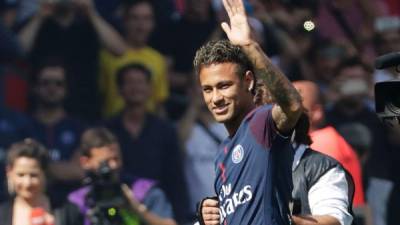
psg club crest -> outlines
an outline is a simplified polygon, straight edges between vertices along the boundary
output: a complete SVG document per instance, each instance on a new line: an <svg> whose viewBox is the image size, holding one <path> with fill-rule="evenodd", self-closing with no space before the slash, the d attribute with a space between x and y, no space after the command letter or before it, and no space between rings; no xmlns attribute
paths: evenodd
<svg viewBox="0 0 400 225"><path fill-rule="evenodd" d="M236 145L232 152L232 159L233 163L237 164L241 162L244 156L244 150L242 146L241 145L237 145L237 147Z"/></svg>

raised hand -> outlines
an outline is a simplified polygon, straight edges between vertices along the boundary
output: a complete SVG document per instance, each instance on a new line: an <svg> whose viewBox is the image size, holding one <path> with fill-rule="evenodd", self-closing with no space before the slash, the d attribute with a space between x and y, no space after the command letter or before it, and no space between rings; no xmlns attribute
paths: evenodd
<svg viewBox="0 0 400 225"><path fill-rule="evenodd" d="M221 23L222 28L227 35L229 39L232 44L237 45L244 46L250 44L252 41L251 36L251 32L250 27L248 23L246 14L244 6L242 0L223 0L223 4L226 11L229 17L230 21L229 25L225 22Z"/></svg>
<svg viewBox="0 0 400 225"><path fill-rule="evenodd" d="M85 14L89 16L91 16L96 13L96 10L94 5L93 0L73 0L73 3Z"/></svg>
<svg viewBox="0 0 400 225"><path fill-rule="evenodd" d="M55 6L53 2L46 1L42 1L40 5L40 9L38 11L38 16L43 19L47 18L53 15Z"/></svg>

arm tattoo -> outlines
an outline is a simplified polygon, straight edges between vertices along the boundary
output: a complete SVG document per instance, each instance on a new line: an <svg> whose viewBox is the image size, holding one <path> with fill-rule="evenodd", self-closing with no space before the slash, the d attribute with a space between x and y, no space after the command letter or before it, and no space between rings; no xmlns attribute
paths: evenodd
<svg viewBox="0 0 400 225"><path fill-rule="evenodd" d="M255 69L255 72L258 78L263 80L268 89L276 102L284 111L289 111L293 104L297 104L300 99L300 97L297 91L291 84L287 79L274 65L270 64L264 69Z"/></svg>
<svg viewBox="0 0 400 225"><path fill-rule="evenodd" d="M274 119L276 119L277 126L283 130L286 130L294 127L295 124L301 113L301 109L302 101L300 96L296 89L292 85L285 75L276 67L264 53L258 44L251 44L242 48L253 64L254 68L255 75L264 82L275 102L277 106L275 111L278 113L278 117Z"/></svg>

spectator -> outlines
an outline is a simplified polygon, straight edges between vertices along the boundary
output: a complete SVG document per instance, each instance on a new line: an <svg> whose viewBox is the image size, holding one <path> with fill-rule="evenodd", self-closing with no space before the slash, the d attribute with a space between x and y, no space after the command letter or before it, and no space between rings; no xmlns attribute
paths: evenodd
<svg viewBox="0 0 400 225"><path fill-rule="evenodd" d="M13 143L20 140L24 135L24 127L28 126L30 123L29 119L23 114L18 112L13 111L5 107L4 104L0 104L0 168L5 168L5 164L7 152L7 148ZM0 169L0 201L5 199L7 195L5 179L4 169Z"/></svg>
<svg viewBox="0 0 400 225"><path fill-rule="evenodd" d="M52 160L50 167L50 173L54 179L54 186L49 192L54 192L56 199L62 201L67 194L75 188L80 182L81 174L78 166L73 159L75 152L79 145L79 138L84 129L83 123L73 117L69 116L64 107L65 99L67 95L67 71L63 64L55 60L44 61L39 67L38 70L33 76L33 91L35 103L34 109L32 113L32 127L26 127L27 136L34 138L42 143L49 149L49 153Z"/></svg>
<svg viewBox="0 0 400 225"><path fill-rule="evenodd" d="M389 179L390 170L387 166L389 160L389 150L387 137L387 133L368 103L369 99L370 88L372 85L371 69L356 59L350 59L341 63L336 71L335 81L332 85L332 89L336 92L337 96L333 102L332 106L327 112L327 121L340 131L347 124L356 122L361 124L368 128L371 133L372 139L369 160L366 161L365 167L366 183L374 182L373 180L377 178L387 180ZM375 189L381 191L383 196L386 189L382 187Z"/></svg>
<svg viewBox="0 0 400 225"><path fill-rule="evenodd" d="M12 31L15 22L16 14L16 9L17 3L12 1L2 0L0 2L0 62L6 60L13 60L22 56L22 50L19 45L17 37Z"/></svg>
<svg viewBox="0 0 400 225"><path fill-rule="evenodd" d="M315 83L308 81L298 81L293 83L294 85L299 91L303 98L303 105L307 111L310 121L310 135L313 143L310 147L335 159L351 174L355 184L355 194L353 203L353 207L361 207L365 206L364 190L362 180L361 166L358 158L355 152L339 133L331 126L327 126L323 123L325 122L325 117L322 103L320 98L319 89Z"/></svg>
<svg viewBox="0 0 400 225"><path fill-rule="evenodd" d="M151 97L147 103L147 107L151 113L159 113L163 111L163 103L168 96L169 90L168 86L166 61L160 53L148 45L148 39L155 26L153 8L149 1L145 0L136 0L123 4L123 15L124 37L128 47L127 51L121 56L114 56L110 51L102 50L100 57L101 74L100 81L100 89L104 98L103 107L103 114L107 117L114 116L121 111L124 106L124 102L122 98L118 93L118 88L116 82L116 72L122 67L131 63L141 63L151 70L152 74L152 93Z"/></svg>
<svg viewBox="0 0 400 225"><path fill-rule="evenodd" d="M55 56L64 60L71 76L69 78L69 97L66 103L66 107L72 114L80 116L90 121L98 119L100 107L99 103L97 86L98 52L100 43L114 54L121 55L125 52L126 46L122 39L116 31L98 15L93 5L92 0L76 0L72 1L45 1L41 2L40 8L34 16L23 26L18 35L23 48L28 55L31 63L35 66L45 59L51 57ZM91 105L86 103L91 101Z"/></svg>
<svg viewBox="0 0 400 225"><path fill-rule="evenodd" d="M146 103L150 97L151 89L151 73L147 68L140 64L129 64L119 70L116 77L119 91L125 102L125 107L120 115L108 121L107 125L117 137L121 147L122 154L124 155L123 162L125 172L136 175L153 179L160 181L160 187L165 191L173 206L175 216L180 220L184 219L187 208L186 202L187 196L182 166L182 159L177 136L175 130L170 123L148 112L146 108Z"/></svg>
<svg viewBox="0 0 400 225"><path fill-rule="evenodd" d="M37 142L31 139L26 139L22 141L14 143L9 149L7 157L7 178L9 182L9 189L13 191L13 197L8 201L0 205L0 217L4 225L21 224L32 224L49 225L53 224L62 225L78 225L83 224L83 220L79 213L78 209L74 206L70 204L56 204L51 197L46 194L46 176L48 171L48 167L49 160L46 148Z"/></svg>
<svg viewBox="0 0 400 225"><path fill-rule="evenodd" d="M197 49L210 38L217 27L217 23L215 14L212 8L210 0L185 0L185 10L183 16L175 21L172 25L164 28L164 30L160 31L160 37L154 43L155 47L168 56L169 65L170 67L169 80L171 93L166 106L169 117L175 120L179 119L183 114L188 102L186 90L192 79L193 73L192 60L195 54L195 50Z"/></svg>
<svg viewBox="0 0 400 225"><path fill-rule="evenodd" d="M98 173L103 164L109 167L114 178L110 178L109 182L121 182L120 186L116 187L121 189L122 196L118 196L123 198L123 201L116 205L117 211L122 213L118 215L122 217L122 224L135 224L162 225L177 225L173 219L172 208L165 195L156 185L155 181L143 178L122 176L120 173L122 157L116 137L105 128L91 128L82 134L80 164L88 174L95 174L90 177L94 180L96 176L100 176ZM85 225L93 224L88 210L93 210L89 204L94 204L87 201L112 201L116 196L104 195L104 199L98 199L100 193L96 196L91 196L96 199L90 199L89 197L94 191L95 186L85 186L75 191L69 195L69 200L80 208L81 213L85 216ZM100 220L96 223L105 224L105 221ZM109 193L111 190L100 190ZM94 183L98 181L92 180Z"/></svg>
<svg viewBox="0 0 400 225"><path fill-rule="evenodd" d="M214 185L215 173L214 163L218 148L219 145L228 134L224 126L216 122L215 121L204 103L198 86L191 86L191 99L188 107L185 113L179 122L178 131L184 151L184 169L188 188L190 208L191 215L195 218L196 208L196 204L202 199L206 197L215 195Z"/></svg>
<svg viewBox="0 0 400 225"><path fill-rule="evenodd" d="M14 25L17 5L15 1L0 0L0 84L1 88L0 101L0 168L5 168L6 150L11 144L19 140L23 135L23 129L29 122L25 115L22 114L11 109L7 103L7 98L10 94L9 89L9 82L11 77L13 78L16 76L10 75L10 71L13 71L13 62L22 56L22 51L18 43L17 36L11 31ZM4 169L0 169L0 201L5 199L7 195ZM16 96L14 88L12 95ZM18 90L20 93L24 91Z"/></svg>
<svg viewBox="0 0 400 225"><path fill-rule="evenodd" d="M317 83L323 94L326 94L334 77L335 70L340 63L346 56L346 52L345 48L331 41L325 40L326 41L321 41L317 44L313 46L312 53L312 57L311 59L314 64L313 70L314 68L315 79L312 80Z"/></svg>
<svg viewBox="0 0 400 225"><path fill-rule="evenodd" d="M371 69L357 59L352 58L344 61L337 67L335 79L331 86L332 92L335 92L331 107L327 111L327 121L339 130L345 124L357 122L367 127L372 134L371 153L371 157L372 161L367 162L370 168L371 164L380 163L383 156L381 153L383 149L387 148L387 141L386 134L382 125L371 108L370 91L372 84ZM380 170L377 170L372 173L387 173Z"/></svg>
<svg viewBox="0 0 400 225"><path fill-rule="evenodd" d="M299 212L294 212L295 216L292 217L294 224L306 224L311 221L315 221L319 224L333 225L334 224L353 224L353 215L352 206L354 194L354 182L349 173L334 159L311 148L312 141L309 133L310 125L310 121L307 114L303 112L295 127L295 133L293 145L295 152L292 168L293 182L293 190L292 195L294 199L300 201L293 204L300 204ZM262 81L257 83L256 94L254 100L257 105L268 104L272 104L273 100L265 84ZM293 207L295 209L298 205Z"/></svg>

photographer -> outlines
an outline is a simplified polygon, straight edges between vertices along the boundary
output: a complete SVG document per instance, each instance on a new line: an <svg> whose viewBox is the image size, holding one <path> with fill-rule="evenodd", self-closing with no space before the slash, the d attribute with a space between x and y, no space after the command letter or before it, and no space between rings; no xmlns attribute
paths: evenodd
<svg viewBox="0 0 400 225"><path fill-rule="evenodd" d="M163 192L156 187L156 183L152 180L145 179L136 177L131 179L120 175L120 169L122 165L122 161L118 143L114 135L105 128L93 128L84 132L81 141L81 152L80 163L82 167L88 174L87 179L88 181L86 186L74 192L69 195L69 200L80 208L81 213L85 214L85 224L141 224L174 225L176 224L173 218L171 205L167 200Z"/></svg>

